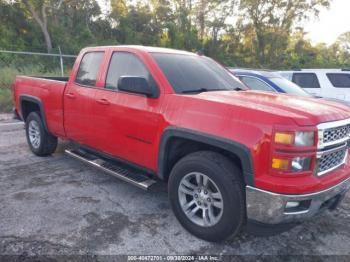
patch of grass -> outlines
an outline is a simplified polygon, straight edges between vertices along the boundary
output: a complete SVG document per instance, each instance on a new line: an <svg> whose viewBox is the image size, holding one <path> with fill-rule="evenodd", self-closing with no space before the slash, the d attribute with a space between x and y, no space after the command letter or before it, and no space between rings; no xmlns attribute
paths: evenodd
<svg viewBox="0 0 350 262"><path fill-rule="evenodd" d="M0 88L0 113L3 112L10 112L12 109L13 108L12 93L11 89Z"/></svg>
<svg viewBox="0 0 350 262"><path fill-rule="evenodd" d="M12 84L16 76L17 75L40 76L59 76L61 72L57 71L47 72L43 66L34 65L32 66L28 65L28 66L20 68L16 68L7 66L3 67L0 67L0 113L6 112L10 112L13 108L12 89Z"/></svg>

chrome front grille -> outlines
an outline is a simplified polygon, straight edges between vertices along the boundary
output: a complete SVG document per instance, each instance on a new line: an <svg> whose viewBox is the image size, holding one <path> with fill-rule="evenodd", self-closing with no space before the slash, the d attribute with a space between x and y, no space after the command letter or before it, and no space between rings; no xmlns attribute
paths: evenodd
<svg viewBox="0 0 350 262"><path fill-rule="evenodd" d="M348 155L348 144L350 140L350 118L345 120L337 121L333 122L323 123L317 126L318 130L318 142L317 163L318 163L316 171L317 175L320 176L329 172L339 167L345 163L347 159Z"/></svg>
<svg viewBox="0 0 350 262"><path fill-rule="evenodd" d="M344 138L348 138L350 133L350 124L348 125L342 126L328 129L324 130L323 137L323 141L324 143L328 143L344 139Z"/></svg>
<svg viewBox="0 0 350 262"><path fill-rule="evenodd" d="M347 147L344 148L339 150L331 153L322 155L319 160L318 165L318 175L321 175L332 170L333 170L343 164L347 155Z"/></svg>

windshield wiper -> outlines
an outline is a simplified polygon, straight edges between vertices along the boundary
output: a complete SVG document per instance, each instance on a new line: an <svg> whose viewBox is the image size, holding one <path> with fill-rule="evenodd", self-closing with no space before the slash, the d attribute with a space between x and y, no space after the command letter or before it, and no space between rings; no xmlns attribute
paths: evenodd
<svg viewBox="0 0 350 262"><path fill-rule="evenodd" d="M200 89L188 90L184 90L180 93L186 94L189 93L200 93L204 92L219 91L231 91L227 89L214 89L198 88Z"/></svg>
<svg viewBox="0 0 350 262"><path fill-rule="evenodd" d="M236 87L235 86L234 91L246 91L249 90L241 87L240 87Z"/></svg>
<svg viewBox="0 0 350 262"><path fill-rule="evenodd" d="M198 88L200 89L187 90L183 90L181 93L185 94L190 93L198 93L207 92L211 90L204 88Z"/></svg>

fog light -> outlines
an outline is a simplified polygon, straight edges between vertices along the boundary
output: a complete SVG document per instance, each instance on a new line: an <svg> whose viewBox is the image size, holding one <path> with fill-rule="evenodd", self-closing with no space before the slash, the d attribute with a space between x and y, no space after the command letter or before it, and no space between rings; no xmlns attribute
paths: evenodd
<svg viewBox="0 0 350 262"><path fill-rule="evenodd" d="M310 170L311 162L311 158L309 157L294 157L291 164L292 168L292 171L295 172L299 172L306 171Z"/></svg>
<svg viewBox="0 0 350 262"><path fill-rule="evenodd" d="M288 209L289 208L294 208L299 206L301 204L298 202L287 202L285 207Z"/></svg>
<svg viewBox="0 0 350 262"><path fill-rule="evenodd" d="M284 213L287 214L305 213L309 212L310 207L311 205L311 201L313 200L303 200L301 201L288 201L285 206Z"/></svg>

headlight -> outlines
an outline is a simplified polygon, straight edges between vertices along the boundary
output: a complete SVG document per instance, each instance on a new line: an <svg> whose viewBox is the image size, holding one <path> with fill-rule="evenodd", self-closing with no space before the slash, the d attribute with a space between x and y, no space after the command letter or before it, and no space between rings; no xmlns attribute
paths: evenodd
<svg viewBox="0 0 350 262"><path fill-rule="evenodd" d="M314 132L296 132L295 135L295 140L294 142L295 146L302 147L310 147L314 145Z"/></svg>
<svg viewBox="0 0 350 262"><path fill-rule="evenodd" d="M309 171L311 166L311 157L296 157L292 159L291 168L293 172L296 172Z"/></svg>
<svg viewBox="0 0 350 262"><path fill-rule="evenodd" d="M310 147L314 145L314 132L299 132L291 133L277 132L276 134L275 132L274 142L279 144L292 145L296 146L297 147Z"/></svg>

